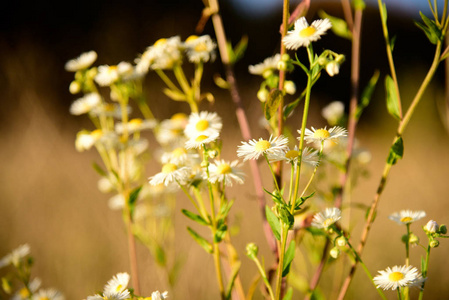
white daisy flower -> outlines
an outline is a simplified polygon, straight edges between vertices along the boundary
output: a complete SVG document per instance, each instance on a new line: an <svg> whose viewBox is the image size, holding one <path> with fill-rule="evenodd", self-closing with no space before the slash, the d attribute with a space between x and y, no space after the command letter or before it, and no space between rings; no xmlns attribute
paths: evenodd
<svg viewBox="0 0 449 300"><path fill-rule="evenodd" d="M185 142L185 148L188 149L200 149L202 148L204 144L208 144L215 141L219 138L219 134L215 132L208 135L204 134L199 135L191 138Z"/></svg>
<svg viewBox="0 0 449 300"><path fill-rule="evenodd" d="M182 63L182 55L181 51L182 47L182 43L179 36L175 36L167 39L163 38L155 42L153 46L148 47L146 51L142 56L146 60L150 63L150 67L153 69L172 69L174 65L178 63Z"/></svg>
<svg viewBox="0 0 449 300"><path fill-rule="evenodd" d="M31 299L34 300L63 300L65 299L64 295L60 292L54 289L50 288L51 289L42 289L33 295Z"/></svg>
<svg viewBox="0 0 449 300"><path fill-rule="evenodd" d="M270 162L281 161L281 160L286 161L291 164L294 165L298 164L299 160L299 150L297 146L295 146L294 149L287 149L287 151L268 155ZM319 163L319 159L316 150L306 147L304 147L302 154L302 162L307 163L313 166L317 166Z"/></svg>
<svg viewBox="0 0 449 300"><path fill-rule="evenodd" d="M41 281L39 278L35 278L29 282L28 287L24 287L15 293L10 300L25 300L30 299L31 295L35 293L40 287L41 283Z"/></svg>
<svg viewBox="0 0 449 300"><path fill-rule="evenodd" d="M214 43L209 35L204 35L199 37L195 35L192 35L187 38L184 44L186 50L187 56L190 62L199 63L200 61L204 62L213 61L215 60L215 52L216 44Z"/></svg>
<svg viewBox="0 0 449 300"><path fill-rule="evenodd" d="M77 58L73 59L69 61L65 64L65 69L70 72L75 72L89 67L94 63L97 58L97 53L94 51L91 51L83 53Z"/></svg>
<svg viewBox="0 0 449 300"><path fill-rule="evenodd" d="M213 183L218 182L223 183L227 186L232 186L232 180L240 184L244 184L244 178L245 174L239 169L236 167L239 165L239 161L235 160L230 162L223 160L217 160L219 161L212 162L209 166L209 181Z"/></svg>
<svg viewBox="0 0 449 300"><path fill-rule="evenodd" d="M191 169L187 167L180 167L180 168L176 165L172 163L168 163L163 166L161 172L149 178L149 183L152 185L157 185L163 183L167 187L170 183L177 182L180 184L184 184L188 180L191 173Z"/></svg>
<svg viewBox="0 0 449 300"><path fill-rule="evenodd" d="M185 135L189 138L193 138L201 135L205 135L210 136L215 133L219 134L222 127L222 123L221 119L215 112L211 113L209 112L203 111L199 113L192 113L189 117L189 119L184 131Z"/></svg>
<svg viewBox="0 0 449 300"><path fill-rule="evenodd" d="M343 117L344 113L344 104L340 101L333 101L323 108L321 112L322 115L327 121L330 125L334 125Z"/></svg>
<svg viewBox="0 0 449 300"><path fill-rule="evenodd" d="M161 162L165 164L166 163L173 163L177 165L185 165L192 161L197 161L201 158L200 157L198 153L193 153L188 151L183 147L178 147L173 150L173 151L164 153L161 158Z"/></svg>
<svg viewBox="0 0 449 300"><path fill-rule="evenodd" d="M15 249L0 260L0 268L3 267L7 266L11 264L15 266L19 264L20 260L30 254L30 247L28 244L24 244Z"/></svg>
<svg viewBox="0 0 449 300"><path fill-rule="evenodd" d="M401 225L404 224L409 224L414 222L425 217L426 215L427 214L423 211L400 210L400 212L396 212L389 216L388 218L391 220L396 222Z"/></svg>
<svg viewBox="0 0 449 300"><path fill-rule="evenodd" d="M302 17L296 21L294 25L294 30L288 32L286 36L282 40L287 49L295 50L301 47L307 47L312 42L319 40L322 37L320 36L325 34L327 30L331 28L332 26L331 22L327 19L320 19L313 21L310 27L305 17Z"/></svg>
<svg viewBox="0 0 449 300"><path fill-rule="evenodd" d="M251 140L248 142L242 142L242 145L238 146L237 155L240 157L244 157L244 161L252 159L257 159L264 154L273 155L284 152L288 150L288 139L282 135L276 137L270 136L269 140L265 140L261 138L257 141L256 139Z"/></svg>
<svg viewBox="0 0 449 300"><path fill-rule="evenodd" d="M337 142L338 138L343 137L347 135L347 131L343 128L338 126L335 126L327 130L326 127L319 129L315 129L313 126L311 130L307 128L305 129L305 133L304 140L308 142L309 143L318 142L320 143L331 140L334 142ZM298 130L298 133L301 134L301 130ZM300 137L298 137L299 141Z"/></svg>
<svg viewBox="0 0 449 300"><path fill-rule="evenodd" d="M325 213L321 212L314 215L311 225L318 228L323 228L327 229L330 226L335 223L340 219L341 219L341 213L340 209L336 208L326 208L324 212Z"/></svg>
<svg viewBox="0 0 449 300"><path fill-rule="evenodd" d="M103 133L101 129L97 129L91 132L90 132L86 130L83 130L77 133L75 144L76 149L81 152L85 150L89 150L101 137Z"/></svg>
<svg viewBox="0 0 449 300"><path fill-rule="evenodd" d="M281 55L280 54L276 54L275 56L267 58L261 63L254 65L250 65L248 68L249 73L253 74L254 75L259 75L264 77L265 78L269 77L272 74L273 70L277 69L278 64L281 59Z"/></svg>
<svg viewBox="0 0 449 300"><path fill-rule="evenodd" d="M74 115L81 115L87 113L88 113L96 107L101 103L101 98L99 94L97 93L90 93L85 95L85 96L74 101L70 107L70 113Z"/></svg>
<svg viewBox="0 0 449 300"><path fill-rule="evenodd" d="M129 290L125 290L121 292L104 292L104 296L103 299L106 300L123 300L130 299L130 294Z"/></svg>
<svg viewBox="0 0 449 300"><path fill-rule="evenodd" d="M127 288L130 278L129 274L124 272L125 273L120 273L116 274L113 278L108 281L104 288L104 293L109 293L109 292L113 293L117 293L125 291Z"/></svg>
<svg viewBox="0 0 449 300"><path fill-rule="evenodd" d="M144 130L149 129L154 129L157 124L158 123L154 120L143 120L139 118L136 118L129 120L126 125L126 127L128 134L130 134ZM125 128L124 124L120 122L115 124L115 131L119 134L123 134Z"/></svg>
<svg viewBox="0 0 449 300"><path fill-rule="evenodd" d="M168 299L168 292L166 291L162 293L158 292L160 291L156 291L154 292L153 292L151 296L151 300L163 300Z"/></svg>
<svg viewBox="0 0 449 300"><path fill-rule="evenodd" d="M127 62L120 62L118 65L114 66L103 65L98 67L98 73L94 79L100 86L109 86L111 85L120 79L124 77L129 76L133 73L133 68L131 64Z"/></svg>
<svg viewBox="0 0 449 300"><path fill-rule="evenodd" d="M416 267L408 266L395 266L392 268L388 267L386 270L378 271L380 274L373 278L374 283L376 284L377 288L381 288L384 290L390 289L393 290L400 288L405 287L415 286L420 280L422 283L422 276Z"/></svg>

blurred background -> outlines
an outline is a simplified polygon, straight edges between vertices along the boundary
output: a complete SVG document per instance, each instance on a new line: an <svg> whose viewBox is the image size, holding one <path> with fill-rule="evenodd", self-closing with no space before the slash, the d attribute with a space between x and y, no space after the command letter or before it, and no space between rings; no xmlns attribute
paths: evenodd
<svg viewBox="0 0 449 300"><path fill-rule="evenodd" d="M126 235L120 213L110 210L106 204L110 196L100 193L97 188L98 175L91 167L93 161L101 161L94 150L78 153L73 145L78 130L92 128L87 118L69 115L69 106L77 97L67 91L74 74L64 71L64 63L85 51L94 50L98 53L97 65L131 61L159 38L180 35L182 40L193 34L203 8L202 1L171 0L129 1L7 1L0 12L0 159L0 257L23 243L29 243L36 262L32 275L42 278L44 287L54 287L62 291L68 299L83 299L99 290L115 273L129 271ZM390 266L403 264L404 248L400 241L404 228L387 219L388 215L402 209L425 210L428 216L417 223L415 230L425 243L425 235L420 229L430 218L441 224L449 221L449 203L447 179L449 175L448 136L439 107L444 106L444 69L440 68L404 135L405 157L392 170L364 255L365 261L373 274ZM235 45L244 34L250 40L245 56L236 66L236 76L255 138L267 135L258 124L262 114L256 95L261 79L249 74L247 68L278 52L280 43L281 1L232 0L221 2L221 11L227 36ZM362 38L361 85L365 85L376 69L381 70L381 79L372 102L363 115L356 135L362 147L372 152L372 159L368 167L369 177L360 181L352 196L353 201L368 204L372 201L395 130L395 122L386 111L382 81L388 70L376 1L371 1L364 14ZM395 57L404 105L410 102L432 61L434 48L412 21L419 20L419 9L428 12L427 1L388 1L390 35L396 35ZM186 257L176 290L170 292L170 299L217 299L212 257L205 258L204 251L187 236L185 228L189 223L183 215L176 214L176 227L179 255ZM236 198L233 214L241 217L242 230L234 239L243 263L242 273L245 289L256 272L256 268L243 252L248 241L258 243L268 265L273 261L263 236L252 184L249 177L247 186L230 189ZM327 125L320 115L321 109L331 101L349 102L350 43L329 32L314 49L329 49L347 56L338 76L331 78L325 75L314 88L308 128ZM218 60L206 66L203 89L212 92L217 100L214 106L204 102L200 109L218 111L224 121L223 135L225 159L236 159L235 151L241 139L229 94L213 85L212 75L224 72ZM449 265L447 258L448 241L442 240L440 247L433 250L425 296L429 299L440 299L449 293L446 276ZM149 104L157 118L161 120L181 111L188 113L187 105L170 100L163 95L161 80L153 74L148 74L145 85ZM166 283L159 276L146 248L138 245L142 294L148 295L154 290L167 290ZM362 290L364 299L377 299L377 294L359 269L346 299L356 299ZM343 17L340 1L313 1L307 16L308 21L318 18L317 11L323 9L330 14ZM412 264L419 266L423 249L412 248ZM301 115L298 111L288 122L293 129L300 128ZM298 73L290 77L301 90L307 84ZM324 287L333 282L333 274L326 274L322 281ZM213 35L213 27L208 22L203 33ZM361 226L364 217L361 213L353 219ZM187 203L183 197L179 197L178 211ZM156 168L151 168L148 177L157 172ZM360 229L355 228L354 236L358 238ZM266 177L263 182L270 185L270 178ZM396 293L386 292L393 299Z"/></svg>

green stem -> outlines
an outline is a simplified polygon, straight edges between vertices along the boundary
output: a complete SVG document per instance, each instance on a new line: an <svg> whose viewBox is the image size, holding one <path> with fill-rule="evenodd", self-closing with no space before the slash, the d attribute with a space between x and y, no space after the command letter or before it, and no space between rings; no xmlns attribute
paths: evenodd
<svg viewBox="0 0 449 300"><path fill-rule="evenodd" d="M157 74L164 82L167 86L169 88L172 90L176 91L180 93L182 93L182 92L171 80L164 72L163 70L159 69L155 69L155 71Z"/></svg>
<svg viewBox="0 0 449 300"><path fill-rule="evenodd" d="M402 300L402 297L401 292L399 287L397 287L397 290L398 300Z"/></svg>
<svg viewBox="0 0 449 300"><path fill-rule="evenodd" d="M260 262L256 256L254 259L253 259L261 275L266 287L270 295L271 300L275 300L275 297L271 286L269 282L264 269L261 265Z"/></svg>
<svg viewBox="0 0 449 300"><path fill-rule="evenodd" d="M276 300L280 300L282 287L282 277L284 260L286 244L287 241L288 231L287 227L281 222L281 240L280 242L281 246L279 250L279 257L277 274L276 287L276 293L275 298Z"/></svg>
<svg viewBox="0 0 449 300"><path fill-rule="evenodd" d="M324 141L322 141L321 144L321 149L320 147L318 162L314 169L314 170L307 184L303 190L303 191L300 197L303 197L307 190L311 184L314 178L318 168L321 161L323 151L324 147Z"/></svg>
<svg viewBox="0 0 449 300"><path fill-rule="evenodd" d="M427 277L427 273L429 264L430 256L430 249L431 251L430 243L427 248L426 255L426 259L425 264L423 267L422 274L423 278L425 278ZM423 298L423 294L424 292L425 280L422 284L421 289L419 295L419 300L422 300Z"/></svg>
<svg viewBox="0 0 449 300"><path fill-rule="evenodd" d="M268 158L266 154L265 153L263 154L266 160L268 165L274 181L275 185L276 188L279 193L280 191L280 190L276 177L276 175Z"/></svg>

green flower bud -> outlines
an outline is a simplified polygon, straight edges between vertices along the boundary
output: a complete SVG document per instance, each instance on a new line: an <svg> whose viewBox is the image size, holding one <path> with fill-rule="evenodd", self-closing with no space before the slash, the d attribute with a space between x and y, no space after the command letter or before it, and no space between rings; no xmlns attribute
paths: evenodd
<svg viewBox="0 0 449 300"><path fill-rule="evenodd" d="M318 63L320 66L324 66L327 65L328 61L327 58L323 57L319 57L318 59Z"/></svg>
<svg viewBox="0 0 449 300"><path fill-rule="evenodd" d="M202 161L200 165L202 168L207 168L209 166L209 162L207 161Z"/></svg>
<svg viewBox="0 0 449 300"><path fill-rule="evenodd" d="M402 236L401 239L401 240L403 243L407 243L409 239L408 238L408 234L407 236L406 234Z"/></svg>
<svg viewBox="0 0 449 300"><path fill-rule="evenodd" d="M335 61L339 64L343 63L345 59L345 56L341 54L340 54L336 56Z"/></svg>
<svg viewBox="0 0 449 300"><path fill-rule="evenodd" d="M335 259L337 259L339 257L340 253L340 249L336 247L335 247L331 249L330 252L330 256L334 258Z"/></svg>
<svg viewBox="0 0 449 300"><path fill-rule="evenodd" d="M247 243L246 250L247 251L246 253L249 258L254 259L257 257L258 253L258 246L254 243L249 243L248 245Z"/></svg>
<svg viewBox="0 0 449 300"><path fill-rule="evenodd" d="M429 244L431 248L435 248L439 246L439 241L437 240L432 239L430 242L430 244Z"/></svg>
<svg viewBox="0 0 449 300"><path fill-rule="evenodd" d="M218 151L216 150L212 150L208 152L208 154L209 158L213 159L217 157L218 155Z"/></svg>
<svg viewBox="0 0 449 300"><path fill-rule="evenodd" d="M273 71L270 69L268 69L264 71L262 75L265 79L269 77L273 74Z"/></svg>
<svg viewBox="0 0 449 300"><path fill-rule="evenodd" d="M80 84L76 81L72 81L69 87L69 92L72 94L76 94L80 92L81 88Z"/></svg>
<svg viewBox="0 0 449 300"><path fill-rule="evenodd" d="M412 233L411 233L409 237L409 245L410 243L413 247L414 246L418 245L419 241L419 237Z"/></svg>
<svg viewBox="0 0 449 300"><path fill-rule="evenodd" d="M287 70L287 64L286 62L281 60L281 61L278 62L277 67L278 70L285 71Z"/></svg>
<svg viewBox="0 0 449 300"><path fill-rule="evenodd" d="M447 229L446 224L445 226L444 224L440 226L438 231L439 233L444 235L445 234L447 233Z"/></svg>
<svg viewBox="0 0 449 300"><path fill-rule="evenodd" d="M336 239L336 243L339 247L343 247L346 246L347 243L345 237L341 236Z"/></svg>
<svg viewBox="0 0 449 300"><path fill-rule="evenodd" d="M281 60L285 62L289 61L290 59L290 58L289 54L286 54L286 53L282 55Z"/></svg>

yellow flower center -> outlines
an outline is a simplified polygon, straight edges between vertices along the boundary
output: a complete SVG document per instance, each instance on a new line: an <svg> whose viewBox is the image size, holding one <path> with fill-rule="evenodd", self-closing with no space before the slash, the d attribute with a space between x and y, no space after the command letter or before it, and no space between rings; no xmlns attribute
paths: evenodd
<svg viewBox="0 0 449 300"><path fill-rule="evenodd" d="M207 51L207 47L205 43L199 43L199 44L195 46L194 50L197 52L202 52Z"/></svg>
<svg viewBox="0 0 449 300"><path fill-rule="evenodd" d="M171 118L172 121L183 121L187 119L187 116L183 113L178 113L174 114Z"/></svg>
<svg viewBox="0 0 449 300"><path fill-rule="evenodd" d="M308 27L303 29L299 32L299 36L303 38L306 38L312 36L316 31L316 29L314 27L310 26Z"/></svg>
<svg viewBox="0 0 449 300"><path fill-rule="evenodd" d="M263 140L259 140L255 145L255 149L256 151L260 151L262 152L267 150L271 147L271 143L269 141Z"/></svg>
<svg viewBox="0 0 449 300"><path fill-rule="evenodd" d="M298 157L299 156L299 152L296 150L291 150L289 151L285 154L285 155L287 159L294 159Z"/></svg>
<svg viewBox="0 0 449 300"><path fill-rule="evenodd" d="M120 284L116 287L116 291L119 292L122 290L122 285Z"/></svg>
<svg viewBox="0 0 449 300"><path fill-rule="evenodd" d="M323 223L323 226L326 227L328 227L334 223L334 220L331 218L326 219Z"/></svg>
<svg viewBox="0 0 449 300"><path fill-rule="evenodd" d="M154 46L159 47L157 46L161 46L165 44L166 44L167 40L168 39L162 38L158 40L154 43Z"/></svg>
<svg viewBox="0 0 449 300"><path fill-rule="evenodd" d="M97 129L91 132L92 139L93 137L96 140L100 138L102 134L102 130L101 129Z"/></svg>
<svg viewBox="0 0 449 300"><path fill-rule="evenodd" d="M401 280L405 277L403 273L399 272L393 272L389 274L388 279L391 281L396 282Z"/></svg>
<svg viewBox="0 0 449 300"><path fill-rule="evenodd" d="M167 174L171 173L177 170L177 166L175 164L171 163L169 163L165 164L162 168L162 173Z"/></svg>
<svg viewBox="0 0 449 300"><path fill-rule="evenodd" d="M409 217L404 217L399 220L403 223L407 223L413 221L413 218Z"/></svg>
<svg viewBox="0 0 449 300"><path fill-rule="evenodd" d="M143 121L143 120L139 118L136 118L131 120L130 119L129 124L132 126L137 126L142 125Z"/></svg>
<svg viewBox="0 0 449 300"><path fill-rule="evenodd" d="M110 104L105 104L104 106L104 110L108 112L112 112L115 111L115 107L114 105L109 103Z"/></svg>
<svg viewBox="0 0 449 300"><path fill-rule="evenodd" d="M222 174L228 174L232 172L232 169L229 164L224 163L224 164L219 165L217 168L217 173Z"/></svg>
<svg viewBox="0 0 449 300"><path fill-rule="evenodd" d="M45 296L43 297L39 297L39 299L37 300L50 300L49 297Z"/></svg>
<svg viewBox="0 0 449 300"><path fill-rule="evenodd" d="M199 36L193 35L189 36L186 40L186 42L191 42L199 38L197 37Z"/></svg>
<svg viewBox="0 0 449 300"><path fill-rule="evenodd" d="M28 299L30 297L30 293L28 289L26 288L22 288L19 292L19 294L22 300L23 299Z"/></svg>
<svg viewBox="0 0 449 300"><path fill-rule="evenodd" d="M319 129L315 131L313 136L316 138L326 139L326 138L330 137L330 132L325 129Z"/></svg>
<svg viewBox="0 0 449 300"><path fill-rule="evenodd" d="M201 135L199 136L194 140L197 142L201 142L207 139L208 137L209 136Z"/></svg>
<svg viewBox="0 0 449 300"><path fill-rule="evenodd" d="M197 122L195 126L196 130L201 131L203 131L209 128L209 122L206 120L201 120Z"/></svg>
<svg viewBox="0 0 449 300"><path fill-rule="evenodd" d="M179 147L172 151L172 156L176 158L178 158L186 154L187 152L185 148Z"/></svg>

